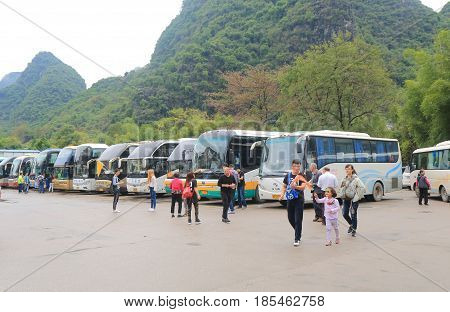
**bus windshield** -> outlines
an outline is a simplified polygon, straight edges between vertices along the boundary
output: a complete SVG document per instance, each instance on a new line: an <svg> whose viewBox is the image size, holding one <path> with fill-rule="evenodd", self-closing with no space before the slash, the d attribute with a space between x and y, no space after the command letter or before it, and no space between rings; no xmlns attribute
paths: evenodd
<svg viewBox="0 0 450 312"><path fill-rule="evenodd" d="M271 138L266 141L264 150L263 151L263 160L261 164L261 176L283 176L286 172L290 170L291 166L292 160L298 158L296 150L296 144L298 137L296 136L284 136L286 137Z"/></svg>
<svg viewBox="0 0 450 312"><path fill-rule="evenodd" d="M198 139L197 143L194 148L194 169L202 169L210 171L222 171L222 164L226 162L228 148L230 140L230 136L226 135L204 134Z"/></svg>
<svg viewBox="0 0 450 312"><path fill-rule="evenodd" d="M147 171L152 168L155 172L155 177L159 177L168 173L168 165L166 160L162 158L161 159L157 158L147 158L145 159L129 159L127 162L127 169L128 173L127 176L131 178L143 178L147 177Z"/></svg>

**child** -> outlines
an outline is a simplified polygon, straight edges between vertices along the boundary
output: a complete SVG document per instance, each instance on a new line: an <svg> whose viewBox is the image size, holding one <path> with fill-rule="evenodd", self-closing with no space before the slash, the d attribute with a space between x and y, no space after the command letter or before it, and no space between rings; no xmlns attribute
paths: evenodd
<svg viewBox="0 0 450 312"><path fill-rule="evenodd" d="M173 219L174 215L175 204L178 203L178 217L182 217L181 213L182 207L182 198L183 184L181 180L179 179L179 175L177 171L173 176L174 177L170 185L172 196L171 211L172 217Z"/></svg>
<svg viewBox="0 0 450 312"><path fill-rule="evenodd" d="M329 186L325 191L325 198L320 199L317 194L314 194L317 203L324 203L324 214L326 221L326 237L327 241L326 246L332 246L331 237L331 231L333 227L335 232L336 238L336 244L340 243L339 235L338 222L338 215L340 207L338 200L335 198L337 195L335 189Z"/></svg>

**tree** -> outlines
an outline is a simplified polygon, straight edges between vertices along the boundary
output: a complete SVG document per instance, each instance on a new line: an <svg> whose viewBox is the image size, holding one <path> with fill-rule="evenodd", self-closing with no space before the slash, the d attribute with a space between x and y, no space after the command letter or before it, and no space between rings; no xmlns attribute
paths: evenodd
<svg viewBox="0 0 450 312"><path fill-rule="evenodd" d="M410 153L413 148L433 145L439 142L450 139L450 30L443 30L436 36L433 53L426 52L421 50L408 50L405 54L414 60L416 68L416 75L415 79L406 81L405 88L407 100L405 105L400 112L400 118L406 129L404 136L409 135L413 143L409 151Z"/></svg>
<svg viewBox="0 0 450 312"><path fill-rule="evenodd" d="M388 76L378 49L357 38L351 41L341 34L332 41L312 48L300 57L296 61L281 78L282 90L289 107L287 114L291 116L297 116L301 113L303 121L307 120L314 128L328 128L342 130L370 130L370 121L380 118L382 114L386 112L396 92L395 84Z"/></svg>
<svg viewBox="0 0 450 312"><path fill-rule="evenodd" d="M280 89L276 72L269 70L266 67L260 66L255 67L249 67L243 72L231 72L223 74L223 78L226 82L226 88L221 91L209 94L208 99L208 105L214 108L219 112L231 115L240 120L244 119L259 121L264 126L275 123L279 112L278 98L280 94Z"/></svg>

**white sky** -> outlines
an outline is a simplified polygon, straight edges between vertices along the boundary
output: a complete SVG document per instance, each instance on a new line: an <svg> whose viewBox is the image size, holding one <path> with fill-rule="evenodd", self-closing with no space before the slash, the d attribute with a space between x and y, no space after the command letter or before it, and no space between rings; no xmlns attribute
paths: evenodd
<svg viewBox="0 0 450 312"><path fill-rule="evenodd" d="M7 73L15 71L23 71L32 58L40 51L50 51L65 63L71 66L85 79L88 86L102 78L112 76L108 72L97 66L3 5L8 5L40 26L61 39L111 72L115 75L122 75L127 71L143 66L149 62L156 43L161 33L181 10L182 0L93 0L89 1L83 0L58 0L0 0L0 79ZM426 5L436 10L442 7L449 0L420 0Z"/></svg>

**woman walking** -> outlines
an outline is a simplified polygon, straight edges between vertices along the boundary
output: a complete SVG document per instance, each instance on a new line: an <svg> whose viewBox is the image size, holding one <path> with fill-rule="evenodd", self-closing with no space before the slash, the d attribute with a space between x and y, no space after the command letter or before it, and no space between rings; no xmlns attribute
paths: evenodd
<svg viewBox="0 0 450 312"><path fill-rule="evenodd" d="M187 175L184 189L183 193L183 197L187 200L187 205L188 225L192 224L191 212L192 210L192 205L194 205L195 213L195 224L201 224L199 217L199 207L198 202L201 198L198 191L197 185L197 181L193 172L189 172Z"/></svg>
<svg viewBox="0 0 450 312"><path fill-rule="evenodd" d="M179 178L179 174L176 172L173 177L174 177L170 185L172 196L171 210L172 218L176 217L175 216L174 214L175 204L178 203L178 213L177 217L182 217L181 213L182 207L182 200L183 184L181 180Z"/></svg>
<svg viewBox="0 0 450 312"><path fill-rule="evenodd" d="M358 177L353 165L347 164L345 167L346 175L342 181L339 193L339 197L343 200L343 216L350 226L349 225L348 233L355 237L357 228L357 212L359 205L359 200L363 198L365 193L365 187L361 180Z"/></svg>
<svg viewBox="0 0 450 312"><path fill-rule="evenodd" d="M155 211L156 207L156 190L155 192L157 182L154 171L153 169L149 169L148 172L148 182L150 193L151 206L148 210L152 212Z"/></svg>

